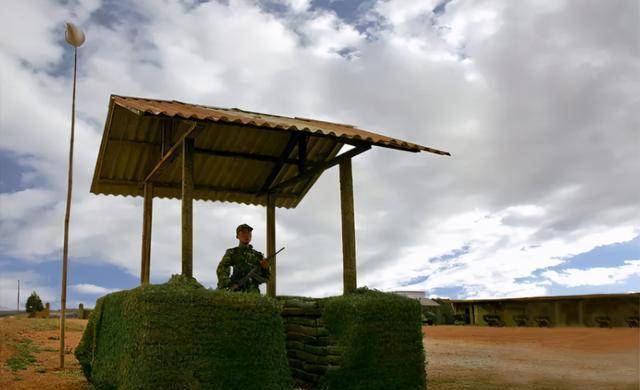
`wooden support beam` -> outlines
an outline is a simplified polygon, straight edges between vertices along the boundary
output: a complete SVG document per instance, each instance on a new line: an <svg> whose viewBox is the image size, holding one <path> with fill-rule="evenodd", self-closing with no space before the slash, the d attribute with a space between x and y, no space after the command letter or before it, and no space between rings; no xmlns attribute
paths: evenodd
<svg viewBox="0 0 640 390"><path fill-rule="evenodd" d="M276 250L276 239L275 216L275 204L276 196L270 193L267 197L267 234L266 236L267 240L266 247L267 257L272 256ZM270 261L270 278L267 284L267 295L274 298L276 294L276 255Z"/></svg>
<svg viewBox="0 0 640 390"><path fill-rule="evenodd" d="M305 171L306 167L307 150L308 136L306 135L301 135L298 139L298 162L299 160L298 169L298 173L301 174Z"/></svg>
<svg viewBox="0 0 640 390"><path fill-rule="evenodd" d="M193 183L193 158L194 138L185 138L182 142L182 275L192 277L193 275Z"/></svg>
<svg viewBox="0 0 640 390"><path fill-rule="evenodd" d="M217 157L226 157L246 159L267 162L271 163L275 163L279 161L279 157L258 154L241 152L234 152L226 151L197 148L193 151L197 154L212 156Z"/></svg>
<svg viewBox="0 0 640 390"><path fill-rule="evenodd" d="M201 127L198 127L196 123L193 123L192 125L173 146L172 145L169 149L156 164L145 178L143 183L150 182L157 173L163 168L168 165L167 161L171 159L174 155L180 151L184 140L190 137L195 135L196 129L201 129Z"/></svg>
<svg viewBox="0 0 640 390"><path fill-rule="evenodd" d="M161 150L161 156L164 156L170 148L170 144L173 124L174 123L170 122L163 121L162 124L161 142L159 146L160 146Z"/></svg>
<svg viewBox="0 0 640 390"><path fill-rule="evenodd" d="M579 325L577 326L586 326L585 322L584 321L584 300L580 299L578 302L578 319Z"/></svg>
<svg viewBox="0 0 640 390"><path fill-rule="evenodd" d="M150 264L151 244L151 240L153 200L153 183L146 183L144 187L143 220L142 237L141 264L141 285L148 284L150 277Z"/></svg>
<svg viewBox="0 0 640 390"><path fill-rule="evenodd" d="M277 163L280 161L280 157L272 156L263 154L217 150L198 148L194 148L194 154L199 155L217 157L222 157L237 158L270 163ZM110 139L108 143L115 144L123 144L138 145L143 147L156 148L161 148L161 143L148 142L144 141L125 139L114 140L116 139ZM288 158L284 160L284 164L295 165L299 165L303 162L296 158ZM305 166L317 164L319 161L304 161ZM166 153L167 147L164 153Z"/></svg>
<svg viewBox="0 0 640 390"><path fill-rule="evenodd" d="M198 148L195 148L195 153L201 155L205 155L219 157L226 157L237 158L273 163L278 163L282 161L281 157L277 157L268 155L252 153L223 151ZM285 164L296 165L300 165L300 159L287 158L281 163Z"/></svg>
<svg viewBox="0 0 640 390"><path fill-rule="evenodd" d="M340 188L341 210L342 234L343 264L343 293L346 294L357 288L356 267L356 256L355 233L353 189L352 174L352 168L351 159L346 159L340 162Z"/></svg>
<svg viewBox="0 0 640 390"><path fill-rule="evenodd" d="M314 168L308 170L301 174L279 183L271 188L269 192L281 190L319 173L333 166L340 164L342 161L349 160L353 157L370 149L370 145L354 148L335 157L333 159L320 164L315 165ZM261 196L261 193L257 194Z"/></svg>
<svg viewBox="0 0 640 390"><path fill-rule="evenodd" d="M297 134L293 133L290 137L288 142L280 156L279 161L275 165L270 174L263 184L258 194L265 194L272 184L280 172L284 164L284 162L289 156L289 155L295 146L297 142Z"/></svg>

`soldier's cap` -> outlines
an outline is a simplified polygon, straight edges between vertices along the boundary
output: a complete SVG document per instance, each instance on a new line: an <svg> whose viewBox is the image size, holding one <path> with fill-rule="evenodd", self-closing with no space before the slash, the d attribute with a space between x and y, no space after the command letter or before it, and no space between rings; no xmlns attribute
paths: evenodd
<svg viewBox="0 0 640 390"><path fill-rule="evenodd" d="M236 234L240 233L238 232L244 229L251 231L253 230L253 228L247 224L240 224L236 229Z"/></svg>

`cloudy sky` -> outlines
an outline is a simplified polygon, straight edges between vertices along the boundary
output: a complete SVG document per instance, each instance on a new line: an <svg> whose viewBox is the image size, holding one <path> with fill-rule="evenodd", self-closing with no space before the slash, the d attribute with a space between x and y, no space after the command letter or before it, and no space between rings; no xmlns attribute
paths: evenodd
<svg viewBox="0 0 640 390"><path fill-rule="evenodd" d="M428 295L457 298L628 292L640 290L640 97L639 1L561 0L538 1L346 0L113 1L27 1L3 3L0 27L0 307L15 308L17 279L21 280L23 303L32 290L59 308L60 283L70 118L72 51L64 42L64 21L72 21L86 30L87 42L80 48L73 198L71 220L68 306L93 305L96 298L115 290L136 287L139 277L142 200L88 193L111 94L158 98L339 122L452 152L452 157L408 153L378 147L353 159L357 243L358 285L385 290L426 290ZM313 296L339 295L342 288L338 168L327 170L295 210L277 210L277 246L287 248L278 258L278 293ZM236 245L234 226L245 222L255 227L253 245L264 252L266 210L261 207L196 201L194 209L194 276L206 286L216 286L215 269L225 249ZM180 271L180 203L176 200L154 201L151 281L159 284Z"/></svg>

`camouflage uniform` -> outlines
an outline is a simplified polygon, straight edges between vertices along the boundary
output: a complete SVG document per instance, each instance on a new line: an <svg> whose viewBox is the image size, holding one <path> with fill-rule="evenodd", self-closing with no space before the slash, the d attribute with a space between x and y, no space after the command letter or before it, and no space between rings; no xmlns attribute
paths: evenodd
<svg viewBox="0 0 640 390"><path fill-rule="evenodd" d="M260 265L260 261L265 258L261 252L254 250L250 243L248 245L240 245L234 248L227 249L217 268L218 285L216 286L220 289L231 289L234 283L237 283L255 267ZM250 278L238 291L259 292L259 281ZM259 270L261 276L268 279L270 275L269 269L260 267ZM231 265L233 268L233 273L229 276Z"/></svg>

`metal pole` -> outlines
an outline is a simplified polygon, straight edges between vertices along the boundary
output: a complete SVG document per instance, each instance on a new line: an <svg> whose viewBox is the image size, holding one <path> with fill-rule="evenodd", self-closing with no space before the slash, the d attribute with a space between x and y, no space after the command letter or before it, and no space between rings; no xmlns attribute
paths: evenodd
<svg viewBox="0 0 640 390"><path fill-rule="evenodd" d="M19 313L20 309L20 280L18 280L18 285L17 302L17 310Z"/></svg>
<svg viewBox="0 0 640 390"><path fill-rule="evenodd" d="M73 82L72 105L71 133L70 140L70 146L68 172L68 183L66 209L64 224L63 262L61 289L60 333L60 347L59 351L60 369L64 369L65 345L65 324L66 302L67 273L68 263L68 240L71 198L72 196L73 152L75 118L76 81L77 53L77 48L74 47L74 61Z"/></svg>

